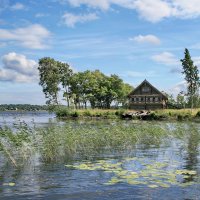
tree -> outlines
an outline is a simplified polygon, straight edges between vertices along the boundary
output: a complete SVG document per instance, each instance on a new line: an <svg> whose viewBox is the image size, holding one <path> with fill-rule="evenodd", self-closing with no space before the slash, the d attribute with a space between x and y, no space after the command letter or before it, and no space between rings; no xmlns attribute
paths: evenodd
<svg viewBox="0 0 200 200"><path fill-rule="evenodd" d="M177 103L181 108L185 108L186 103L185 98L185 96L182 90L177 96L176 99Z"/></svg>
<svg viewBox="0 0 200 200"><path fill-rule="evenodd" d="M186 47L184 54L185 54L184 58L180 60L182 64L183 69L182 74L183 74L185 75L185 79L187 83L187 94L191 103L191 109L193 109L194 105L194 96L197 95L198 89L200 85L199 71L198 70L197 66L194 65L192 60L188 49Z"/></svg>
<svg viewBox="0 0 200 200"><path fill-rule="evenodd" d="M129 102L127 97L129 93L130 95L131 91L133 91L134 88L130 85L127 83L123 83L122 92L121 96L118 98L118 103L121 103L122 107L127 108L128 108L128 104Z"/></svg>
<svg viewBox="0 0 200 200"><path fill-rule="evenodd" d="M60 80L58 64L54 59L48 57L44 57L39 60L39 68L38 66L40 80L39 84L43 87L43 91L45 95L46 98L48 99L46 103L49 104L57 104L58 106L58 93L60 89L59 86Z"/></svg>
<svg viewBox="0 0 200 200"><path fill-rule="evenodd" d="M67 105L69 108L70 104L70 91L69 91L71 80L73 74L73 70L70 68L69 64L60 62L57 61L57 63L59 71L59 75L61 84L64 90L63 97L65 97L67 102Z"/></svg>

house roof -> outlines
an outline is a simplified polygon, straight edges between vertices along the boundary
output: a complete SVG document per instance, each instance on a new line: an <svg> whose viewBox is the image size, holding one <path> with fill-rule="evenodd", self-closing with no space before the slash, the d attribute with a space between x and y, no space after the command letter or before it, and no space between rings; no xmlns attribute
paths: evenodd
<svg viewBox="0 0 200 200"><path fill-rule="evenodd" d="M133 93L145 83L147 84L160 94L165 98L168 99L166 95L165 95L156 88L145 79L142 83L137 86L128 96L132 95Z"/></svg>

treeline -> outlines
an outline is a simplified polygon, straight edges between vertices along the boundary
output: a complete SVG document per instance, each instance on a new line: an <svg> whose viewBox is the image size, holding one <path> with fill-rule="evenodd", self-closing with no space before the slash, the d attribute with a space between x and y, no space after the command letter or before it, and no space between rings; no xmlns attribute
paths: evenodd
<svg viewBox="0 0 200 200"><path fill-rule="evenodd" d="M174 95L169 95L165 93L165 94L168 98L168 108L172 109L176 108L174 109L190 108L192 107L195 108L200 108L200 98L198 94L191 96L193 97L188 97L185 93L181 92L175 97L172 96Z"/></svg>
<svg viewBox="0 0 200 200"><path fill-rule="evenodd" d="M39 84L42 86L47 101L45 102L49 105L57 105L61 104L62 100L65 100L68 107L81 108L86 108L89 106L92 108L104 108L109 109L112 105L117 107L120 105L126 107L128 104L127 100L127 96L133 89L133 87L126 83L118 76L114 74L109 76L104 74L98 70L92 71L87 70L83 72L74 72L67 63L60 62L53 59L53 58L46 57L40 59L38 68L39 72L40 80Z"/></svg>
<svg viewBox="0 0 200 200"><path fill-rule="evenodd" d="M24 111L37 111L44 110L48 110L48 107L45 105L38 105L22 104L1 104L0 107L0 111L11 111L15 110Z"/></svg>

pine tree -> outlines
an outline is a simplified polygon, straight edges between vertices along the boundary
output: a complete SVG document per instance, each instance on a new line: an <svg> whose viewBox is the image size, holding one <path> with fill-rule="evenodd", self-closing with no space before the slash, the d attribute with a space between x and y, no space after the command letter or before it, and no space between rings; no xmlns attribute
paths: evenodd
<svg viewBox="0 0 200 200"><path fill-rule="evenodd" d="M184 58L180 60L182 64L183 69L182 74L186 75L185 76L185 79L187 83L187 94L191 103L191 107L193 110L194 104L194 96L199 95L197 94L200 83L199 72L197 66L195 66L192 60L188 49L186 48L184 53L185 55L185 57Z"/></svg>

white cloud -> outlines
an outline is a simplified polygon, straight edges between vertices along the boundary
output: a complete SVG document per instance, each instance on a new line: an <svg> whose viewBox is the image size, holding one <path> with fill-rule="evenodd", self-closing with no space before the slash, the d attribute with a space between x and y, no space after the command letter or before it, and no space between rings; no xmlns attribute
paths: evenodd
<svg viewBox="0 0 200 200"><path fill-rule="evenodd" d="M152 59L153 60L159 63L167 65L180 65L179 61L175 56L175 55L169 52L163 52L163 53L155 55L151 57Z"/></svg>
<svg viewBox="0 0 200 200"><path fill-rule="evenodd" d="M198 57L192 57L193 62L194 60L194 65L198 66L200 69L200 56Z"/></svg>
<svg viewBox="0 0 200 200"><path fill-rule="evenodd" d="M60 2L64 3L68 2L71 5L77 7L83 5L94 8L98 8L102 10L107 10L113 5L115 5L129 9L135 10L139 15L142 18L146 20L154 23L160 21L165 18L171 17L182 18L195 18L200 16L200 7L199 0L189 0L191 1L185 0L57 0Z"/></svg>
<svg viewBox="0 0 200 200"><path fill-rule="evenodd" d="M160 0L148 1L150 0L138 0L134 1L135 10L139 13L139 17L140 16L146 20L149 21L153 22L157 22L166 17L169 17L171 14L171 9L168 3L164 1Z"/></svg>
<svg viewBox="0 0 200 200"><path fill-rule="evenodd" d="M46 28L39 24L34 24L26 27L14 29L13 30L1 29L0 30L0 40L5 41L12 41L16 42L17 45L19 45L32 49L43 49L48 48L48 40L50 37L50 33Z"/></svg>
<svg viewBox="0 0 200 200"><path fill-rule="evenodd" d="M170 94L174 94L172 95L177 96L180 92L184 91L182 92L186 92L187 90L187 85L186 81L183 81L178 83L168 90L169 95Z"/></svg>
<svg viewBox="0 0 200 200"><path fill-rule="evenodd" d="M129 71L125 72L122 76L123 77L129 77L133 78L144 77L142 78L152 77L156 76L156 72L154 71L148 71L144 73L145 72L133 71Z"/></svg>
<svg viewBox="0 0 200 200"><path fill-rule="evenodd" d="M173 65L173 61L175 66L176 65L175 67L171 68L170 72L173 73L179 73L179 74L183 71L181 63L177 58L177 62L174 58L175 58L175 57L172 53L171 60L171 65ZM194 65L196 65L200 70L200 57L192 57L193 62L194 60ZM169 57L169 65L170 63L170 55ZM174 59L174 61L172 60Z"/></svg>
<svg viewBox="0 0 200 200"><path fill-rule="evenodd" d="M81 5L82 4L88 5L89 7L98 8L105 10L107 10L110 6L111 1L109 0L68 0L69 3L73 6L77 7Z"/></svg>
<svg viewBox="0 0 200 200"><path fill-rule="evenodd" d="M200 7L199 0L189 0L191 1L185 0L171 0L171 3L174 8L175 8L173 13L171 14L177 17L184 18L194 18L200 16Z"/></svg>
<svg viewBox="0 0 200 200"><path fill-rule="evenodd" d="M39 13L35 14L36 19L37 18L46 17L48 16L48 14L42 13Z"/></svg>
<svg viewBox="0 0 200 200"><path fill-rule="evenodd" d="M35 82L37 79L38 81L38 73L37 69L38 65L34 60L28 59L24 55L15 53L16 52L12 52L7 54L2 57L3 64L3 68L1 69L0 70L0 81L20 82Z"/></svg>
<svg viewBox="0 0 200 200"><path fill-rule="evenodd" d="M137 42L140 43L148 43L156 45L159 45L161 42L159 38L153 35L139 35L133 38L131 38L129 39Z"/></svg>
<svg viewBox="0 0 200 200"><path fill-rule="evenodd" d="M69 27L74 27L76 23L84 23L88 21L92 21L98 19L98 16L94 13L80 15L76 15L71 13L65 13L62 17L64 24L65 24Z"/></svg>
<svg viewBox="0 0 200 200"><path fill-rule="evenodd" d="M13 10L21 10L25 9L25 6L21 3L18 2L10 7L12 11Z"/></svg>
<svg viewBox="0 0 200 200"><path fill-rule="evenodd" d="M36 72L37 68L37 63L33 60L27 59L26 56L25 56L21 54L17 54L14 52L12 52L7 54L2 57L3 65L4 63L5 68L16 71L23 74L31 76L37 74Z"/></svg>

